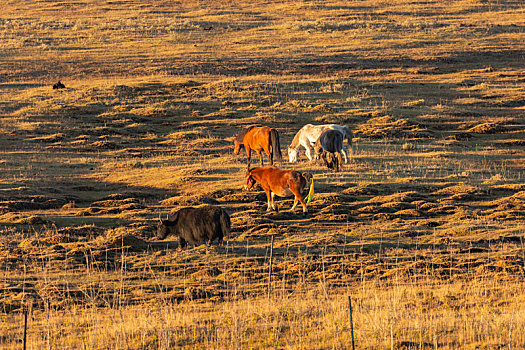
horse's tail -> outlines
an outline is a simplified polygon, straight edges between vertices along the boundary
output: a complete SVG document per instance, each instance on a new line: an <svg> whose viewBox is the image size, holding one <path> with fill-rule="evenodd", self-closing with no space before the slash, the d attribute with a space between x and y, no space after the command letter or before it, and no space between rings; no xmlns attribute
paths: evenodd
<svg viewBox="0 0 525 350"><path fill-rule="evenodd" d="M310 188L308 193L304 199L307 204L312 200L314 193L314 185L313 176L312 174L307 172L304 172L300 175L308 181L310 181Z"/></svg>
<svg viewBox="0 0 525 350"><path fill-rule="evenodd" d="M345 138L347 139L348 143L348 148L352 155L354 154L353 135L353 134L349 127L345 125L344 127L345 131Z"/></svg>
<svg viewBox="0 0 525 350"><path fill-rule="evenodd" d="M273 160L274 155L276 155L278 160L282 160L282 155L280 145L279 136L277 130L272 128L270 131L270 138L271 154L271 158L272 162Z"/></svg>
<svg viewBox="0 0 525 350"><path fill-rule="evenodd" d="M343 137L337 137L334 141L335 150L338 152L341 152L341 149L343 149L343 144L345 136L346 135L340 135ZM350 143L349 144L350 146Z"/></svg>

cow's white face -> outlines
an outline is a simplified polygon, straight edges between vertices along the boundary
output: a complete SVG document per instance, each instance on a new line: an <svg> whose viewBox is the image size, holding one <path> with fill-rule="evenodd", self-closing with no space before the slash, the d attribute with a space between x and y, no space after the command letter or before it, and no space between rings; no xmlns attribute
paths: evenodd
<svg viewBox="0 0 525 350"><path fill-rule="evenodd" d="M294 163L297 162L297 150L290 147L288 147L288 151L289 161L290 163Z"/></svg>

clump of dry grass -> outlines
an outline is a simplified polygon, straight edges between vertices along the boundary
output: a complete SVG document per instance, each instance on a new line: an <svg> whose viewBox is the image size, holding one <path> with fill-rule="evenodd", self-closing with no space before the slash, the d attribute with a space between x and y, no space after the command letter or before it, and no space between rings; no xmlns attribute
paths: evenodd
<svg viewBox="0 0 525 350"><path fill-rule="evenodd" d="M482 123L472 127L466 131L481 134L489 134L503 131L505 129L498 123L493 123L490 122L486 123Z"/></svg>
<svg viewBox="0 0 525 350"><path fill-rule="evenodd" d="M497 4L480 1L406 3L396 0L388 2L281 2L243 1L232 4L183 2L173 6L159 0L145 3L45 3L33 1L4 3L0 15L0 46L8 53L0 58L0 148L0 269L5 272L0 281L0 349L20 345L22 309L30 307L29 341L36 348L170 348L347 348L350 341L347 296L353 297L356 341L359 348L420 348L519 347L523 340L524 215L522 38L523 5L515 0ZM354 158L336 175L314 162L278 163L281 167L313 172L317 191L306 219L289 212L264 213L266 196L262 191L241 192L247 158L232 156L232 135L247 124L262 123L278 128L283 149L302 125L313 122L348 124L356 133ZM232 233L224 245L178 250L175 241L153 241L157 216L182 206L204 203L223 205L232 216ZM50 88L59 78L68 88L57 91ZM291 207L291 200L277 200L281 210Z"/></svg>
<svg viewBox="0 0 525 350"><path fill-rule="evenodd" d="M459 282L445 284L434 281L423 281L385 285L379 281L348 289L343 294L327 292L321 283L306 292L296 294L246 300L226 301L220 304L209 302L187 302L178 305L159 300L148 305L148 308L133 306L99 309L89 305L62 310L51 309L33 314L34 319L30 324L29 341L35 346L46 346L46 336L52 335L52 343L77 346L83 343L91 347L106 346L127 347L133 349L148 347L286 347L321 347L346 348L351 342L348 301L347 296L352 299L355 340L358 348L378 347L401 347L405 344L413 344L408 347L460 347L476 344L494 346L508 345L517 346L523 342L523 316L522 283L507 281L504 286L482 280L466 284ZM494 317L494 308L498 309L499 318ZM10 336L12 340L19 339L19 334ZM476 303L476 298L483 298L483 303ZM63 327L68 327L69 332L63 332Z"/></svg>
<svg viewBox="0 0 525 350"><path fill-rule="evenodd" d="M396 118L389 116L384 116L380 117L372 118L362 125L354 132L358 136L375 139L397 137L414 138L429 137L430 133L423 127L419 126L405 118Z"/></svg>

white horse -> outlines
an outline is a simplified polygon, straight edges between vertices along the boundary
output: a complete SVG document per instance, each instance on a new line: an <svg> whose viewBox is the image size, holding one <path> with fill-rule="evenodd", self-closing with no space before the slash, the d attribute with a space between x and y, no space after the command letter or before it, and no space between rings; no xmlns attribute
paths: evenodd
<svg viewBox="0 0 525 350"><path fill-rule="evenodd" d="M291 144L288 148L289 163L293 163L297 162L298 151L297 151L300 146L304 146L306 155L309 160L313 159L316 154L312 154L313 146L324 130L331 129L340 131L348 142L348 147L353 155L353 148L352 139L353 135L352 132L348 126L344 126L333 124L318 125L306 124L298 132L293 139ZM348 149L343 146L342 153L345 163L348 163L348 159L347 155Z"/></svg>

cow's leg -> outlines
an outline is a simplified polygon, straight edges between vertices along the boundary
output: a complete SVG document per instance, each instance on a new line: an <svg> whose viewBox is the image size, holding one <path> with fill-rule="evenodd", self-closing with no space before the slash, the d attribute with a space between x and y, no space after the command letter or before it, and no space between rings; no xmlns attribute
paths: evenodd
<svg viewBox="0 0 525 350"><path fill-rule="evenodd" d="M187 243L182 237L179 237L179 246L182 250L183 249L186 247Z"/></svg>
<svg viewBox="0 0 525 350"><path fill-rule="evenodd" d="M276 194L272 192L271 195L271 203L272 209L278 212L278 210L275 205L274 201L275 195Z"/></svg>

